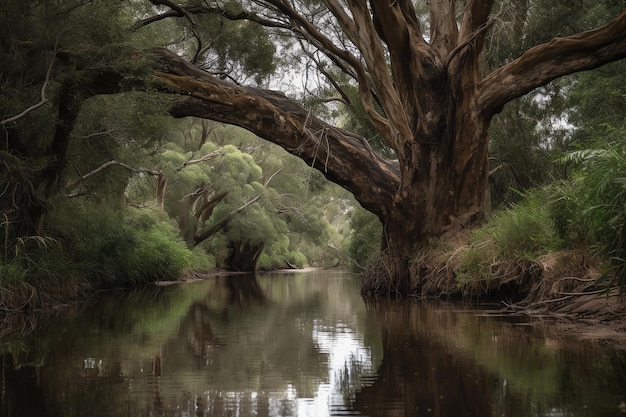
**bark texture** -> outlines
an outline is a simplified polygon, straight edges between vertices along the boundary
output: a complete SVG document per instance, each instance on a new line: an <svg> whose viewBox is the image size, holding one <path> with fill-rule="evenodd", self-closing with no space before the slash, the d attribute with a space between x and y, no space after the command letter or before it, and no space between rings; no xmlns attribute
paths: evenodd
<svg viewBox="0 0 626 417"><path fill-rule="evenodd" d="M494 0L465 1L461 18L454 0L435 0L430 3L430 37L427 41L411 0L398 0L388 4L348 0L344 4L331 0L324 1L334 19L353 46L351 50L337 45L306 20L287 2L271 0L267 4L289 18L291 30L316 45L358 82L361 99L372 123L395 153L398 160L386 160L371 150L363 139L319 120L279 92L236 86L211 76L164 49L154 52L161 69L154 74L171 92L180 95L170 111L175 117L196 116L241 126L297 155L322 172L330 180L349 190L364 207L378 216L384 226L382 270L388 278L380 290L405 292L415 286L415 277L409 277L410 261L416 250L449 231L469 226L483 218L488 177L487 132L490 120L506 103L566 74L591 69L626 56L626 12L601 28L538 45L511 62L482 77L481 57L485 36L493 23L490 17Z"/></svg>
<svg viewBox="0 0 626 417"><path fill-rule="evenodd" d="M485 36L491 24L492 0L466 1L461 18L457 21L455 0L432 1L430 38L427 42L412 2L408 0L391 2L346 0L347 8L332 0L325 3L346 36L358 51L359 57L336 45L309 23L286 1L267 1L291 19L292 30L319 46L333 59L343 65L359 84L360 97L373 124L396 154L397 160L386 160L368 147L364 139L316 118L279 92L234 85L210 75L164 49L153 52L160 68L153 74L170 93L179 95L170 112L176 117L197 116L240 126L282 147L317 168L330 180L349 190L364 207L378 216L384 226L382 261L389 281L381 290L405 293L419 285L419 277L409 277L409 266L413 252L449 231L468 226L483 218L488 178L487 133L490 120L506 103L566 74L591 69L626 56L626 11L602 28L550 41L532 48L513 61L482 77L481 57ZM375 110L374 102L378 103L382 111Z"/></svg>

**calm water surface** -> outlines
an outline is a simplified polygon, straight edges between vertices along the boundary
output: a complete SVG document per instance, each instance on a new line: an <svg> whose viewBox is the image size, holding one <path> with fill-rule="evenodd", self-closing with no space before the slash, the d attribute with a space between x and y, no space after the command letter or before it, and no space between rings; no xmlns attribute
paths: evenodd
<svg viewBox="0 0 626 417"><path fill-rule="evenodd" d="M32 317L32 322L21 323L29 334L4 334L0 340L3 370L1 381L0 415L8 417L35 416L209 416L213 417L328 416L494 416L624 416L619 404L626 406L626 353L601 344L566 341L528 324L486 316L479 311L457 305L381 302L365 305L358 293L358 278L337 272L321 272L227 277L133 293L112 293L80 310Z"/></svg>

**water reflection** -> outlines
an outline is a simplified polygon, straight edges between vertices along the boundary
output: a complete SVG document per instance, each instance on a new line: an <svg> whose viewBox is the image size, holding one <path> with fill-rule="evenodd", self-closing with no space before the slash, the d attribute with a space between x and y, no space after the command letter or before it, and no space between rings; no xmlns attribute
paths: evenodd
<svg viewBox="0 0 626 417"><path fill-rule="evenodd" d="M360 415L375 416L612 416L622 414L616 405L626 400L626 362L624 353L595 344L572 343L542 333L534 327L478 316L475 311L461 312L458 306L387 302L365 304L358 294L358 278L330 272L249 276L241 275L129 294L112 294L83 310L69 311L63 316L40 316L35 333L3 336L0 340L3 368L1 383L0 415L10 417L40 416L238 416L242 417Z"/></svg>
<svg viewBox="0 0 626 417"><path fill-rule="evenodd" d="M591 343L577 343L563 339L555 339L545 334L542 328L508 321L482 317L475 310L469 314L458 311L459 305L429 305L417 303L391 303L379 302L370 304L370 312L382 326L384 357L377 371L377 378L371 386L363 387L357 394L352 407L369 416L548 416L613 416L621 414L618 405L626 396L626 354L622 351L616 351Z"/></svg>

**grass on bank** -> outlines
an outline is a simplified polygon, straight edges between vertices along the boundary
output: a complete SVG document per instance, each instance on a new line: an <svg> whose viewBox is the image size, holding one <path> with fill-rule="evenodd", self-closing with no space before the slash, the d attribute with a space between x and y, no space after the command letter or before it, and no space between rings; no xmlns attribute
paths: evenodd
<svg viewBox="0 0 626 417"><path fill-rule="evenodd" d="M0 238L3 242L3 250L0 256L0 311L9 312L50 306L83 299L96 289L137 287L160 280L176 280L185 269L203 270L213 268L215 264L214 258L199 249L190 250L181 239L176 226L164 213L155 208L138 209L124 205L112 206L86 201L69 205L59 205L51 213L49 236L33 236L8 240L8 223L0 231Z"/></svg>
<svg viewBox="0 0 626 417"><path fill-rule="evenodd" d="M549 185L527 192L522 201L511 207L494 213L484 225L439 242L437 246L417 255L415 261L414 286L421 294L459 294L470 297L482 297L492 294L500 298L510 296L524 296L556 298L560 296L589 290L593 285L596 292L599 287L609 288L617 286L622 290L626 284L626 144L622 142L600 144L597 148L568 154L560 162L569 165L573 172L569 180L556 181Z"/></svg>

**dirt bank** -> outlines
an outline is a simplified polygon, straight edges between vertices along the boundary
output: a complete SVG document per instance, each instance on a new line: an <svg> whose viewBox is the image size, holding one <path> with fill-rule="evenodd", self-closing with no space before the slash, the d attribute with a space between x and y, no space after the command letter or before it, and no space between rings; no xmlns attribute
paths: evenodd
<svg viewBox="0 0 626 417"><path fill-rule="evenodd" d="M499 302L503 306L499 313L528 316L537 326L550 327L550 331L578 339L590 339L602 341L626 348L626 302L619 289L611 284L610 280L603 278L597 261L593 260L587 251L579 250L570 250L551 253L540 257L533 261L516 259L494 259L489 269L491 274L475 280L457 281L455 269L449 269L444 272L439 265L440 277L431 283L423 285L421 294L429 296L441 296L479 301ZM448 266L455 265L449 262Z"/></svg>
<svg viewBox="0 0 626 417"><path fill-rule="evenodd" d="M497 314L523 315L529 317L539 325L548 325L553 330L577 337L611 341L626 347L626 304L620 292L609 280L602 277L600 262L591 256L589 251L584 249L566 250L534 256L515 254L504 256L492 242L468 243L468 234L458 234L416 255L411 271L408 296L418 298L437 298L449 300L496 303L503 307ZM397 296L395 289L388 286L392 280L384 276L385 265L375 265L364 274L362 291L365 296Z"/></svg>

